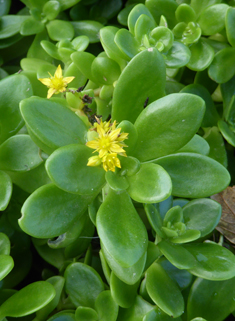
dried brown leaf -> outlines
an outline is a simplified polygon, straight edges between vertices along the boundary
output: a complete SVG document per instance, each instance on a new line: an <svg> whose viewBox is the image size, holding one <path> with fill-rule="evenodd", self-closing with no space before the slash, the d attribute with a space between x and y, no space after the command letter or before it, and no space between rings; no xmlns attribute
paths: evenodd
<svg viewBox="0 0 235 321"><path fill-rule="evenodd" d="M222 215L219 223L217 227L216 228L220 233L232 243L235 244L235 186L231 187L229 187L220 193L215 195L211 196L211 198L221 204L222 208Z"/></svg>

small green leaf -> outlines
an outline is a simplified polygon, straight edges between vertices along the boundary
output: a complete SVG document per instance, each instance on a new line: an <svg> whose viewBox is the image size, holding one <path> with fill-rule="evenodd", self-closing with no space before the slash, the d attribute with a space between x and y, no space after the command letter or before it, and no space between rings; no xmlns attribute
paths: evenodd
<svg viewBox="0 0 235 321"><path fill-rule="evenodd" d="M144 14L145 15L149 17L150 19L154 21L154 20L150 12L147 7L143 4L139 3L141 4L137 4L131 11L128 16L128 27L130 31L134 36L135 34L135 26L137 21L140 16Z"/></svg>
<svg viewBox="0 0 235 321"><path fill-rule="evenodd" d="M171 180L167 172L160 166L154 166L157 164L142 164L139 171L135 174L127 178L129 185L127 191L132 198L137 202L150 203L156 203L162 201L166 199L171 195L171 191L172 187Z"/></svg>
<svg viewBox="0 0 235 321"><path fill-rule="evenodd" d="M205 35L211 35L215 34L219 32L224 28L225 24L225 18L227 10L230 7L226 4L217 4L210 6L207 8L201 13L197 22L198 22L202 30L202 34ZM210 22L213 21L213 23Z"/></svg>
<svg viewBox="0 0 235 321"><path fill-rule="evenodd" d="M195 229L201 231L201 238L207 235L213 231L219 222L221 215L221 208L220 204L210 199L197 199L199 200L194 200L187 203L183 208L183 212L184 220L185 224L188 229Z"/></svg>
<svg viewBox="0 0 235 321"><path fill-rule="evenodd" d="M175 14L176 18L179 22L183 22L188 23L196 20L196 14L193 8L189 5L185 3L183 3L177 7Z"/></svg>
<svg viewBox="0 0 235 321"><path fill-rule="evenodd" d="M0 171L0 211L2 211L6 209L9 203L12 193L12 182L10 176L6 173L4 171Z"/></svg>
<svg viewBox="0 0 235 321"><path fill-rule="evenodd" d="M75 33L74 37L81 36L87 36L89 39L90 43L96 43L100 41L99 36L99 32L103 25L97 21L85 20L81 21L72 21L71 24L73 26Z"/></svg>
<svg viewBox="0 0 235 321"><path fill-rule="evenodd" d="M8 255L10 254L10 250L11 246L10 241L7 235L3 233L0 233L0 255Z"/></svg>
<svg viewBox="0 0 235 321"><path fill-rule="evenodd" d="M116 321L118 314L119 307L118 306L114 300L112 296L110 291L102 291L97 297L95 303L95 308L98 314L100 320L105 321Z"/></svg>
<svg viewBox="0 0 235 321"><path fill-rule="evenodd" d="M191 52L191 56L189 61L187 65L188 68L195 71L201 71L209 67L214 57L214 49L206 42L202 39L200 39L197 43L193 43L190 47Z"/></svg>
<svg viewBox="0 0 235 321"><path fill-rule="evenodd" d="M43 7L43 14L44 14L46 19L50 20L54 20L56 18L60 11L60 4L59 2L55 0L51 0L51 1L45 3L45 5Z"/></svg>
<svg viewBox="0 0 235 321"><path fill-rule="evenodd" d="M65 39L71 40L74 36L74 28L72 24L70 22L61 20L51 20L46 26L48 33L51 39L55 41L59 41ZM60 30L60 32L57 31Z"/></svg>
<svg viewBox="0 0 235 321"><path fill-rule="evenodd" d="M32 17L30 17L22 23L20 28L20 32L22 35L27 36L37 34L43 31L44 29L44 24L40 21L36 20Z"/></svg>
<svg viewBox="0 0 235 321"><path fill-rule="evenodd" d="M178 287L175 282L171 279L162 267L157 263L153 263L147 271L146 278L146 286L148 293L153 301L167 314L174 318L180 316L184 311L184 300L182 295Z"/></svg>
<svg viewBox="0 0 235 321"><path fill-rule="evenodd" d="M230 128L227 123L222 120L219 120L218 125L218 127L221 133L227 142L233 146L235 146L235 134Z"/></svg>
<svg viewBox="0 0 235 321"><path fill-rule="evenodd" d="M97 312L93 309L88 307L79 306L76 310L75 312L75 316L76 320L85 321L96 321L98 320L98 316Z"/></svg>
<svg viewBox="0 0 235 321"><path fill-rule="evenodd" d="M177 151L178 152L186 152L197 153L208 156L208 155L210 151L210 147L206 140L200 136L196 134L188 143Z"/></svg>
<svg viewBox="0 0 235 321"><path fill-rule="evenodd" d="M104 175L105 177L105 173L104 169L98 166L93 167L87 166L88 160L92 155L92 149L86 146L78 144L74 145L75 144L62 147L53 152L46 162L46 169L49 176L52 181L60 188L67 192L79 194L92 194L96 193L101 189L105 182Z"/></svg>
<svg viewBox="0 0 235 321"><path fill-rule="evenodd" d="M56 293L54 287L49 283L45 281L40 281L29 284L25 287L13 295L2 304L0 310L0 314L2 318L5 316L16 317L20 317L31 314L40 309L50 302L54 298ZM14 307L14 309L11 308Z"/></svg>
<svg viewBox="0 0 235 321"><path fill-rule="evenodd" d="M97 297L104 289L104 285L102 280L99 274L91 267L83 263L72 263L66 268L65 273L65 289L71 300L75 306L81 306L93 308L95 307L95 301Z"/></svg>
<svg viewBox="0 0 235 321"><path fill-rule="evenodd" d="M7 275L8 275L13 268L14 267L14 263L13 258L9 255L2 255L4 254L0 255L0 280L1 280ZM1 314L1 310L0 308L0 312Z"/></svg>
<svg viewBox="0 0 235 321"><path fill-rule="evenodd" d="M179 68L184 66L187 65L190 60L191 54L191 53L188 47L184 45L184 44L177 41L174 41L172 46L168 51L167 53L163 55L165 63L169 68Z"/></svg>
<svg viewBox="0 0 235 321"><path fill-rule="evenodd" d="M158 245L159 249L170 262L179 269L187 269L191 268L196 265L196 261L192 254L186 249L180 245L175 244L168 241L162 240Z"/></svg>
<svg viewBox="0 0 235 321"><path fill-rule="evenodd" d="M21 172L27 171L36 167L42 163L43 159L41 158L39 149L31 139L29 135L16 135L11 137L4 142L0 147L0 167L2 170L15 171L23 171Z"/></svg>
<svg viewBox="0 0 235 321"><path fill-rule="evenodd" d="M4 39L12 36L16 34L20 31L20 27L23 22L28 19L28 16L16 15L6 15L1 18L1 22L0 39Z"/></svg>
<svg viewBox="0 0 235 321"><path fill-rule="evenodd" d="M115 173L111 171L109 171L105 173L105 178L107 182L112 189L116 191L126 190L128 188L129 184L125 176L122 176Z"/></svg>

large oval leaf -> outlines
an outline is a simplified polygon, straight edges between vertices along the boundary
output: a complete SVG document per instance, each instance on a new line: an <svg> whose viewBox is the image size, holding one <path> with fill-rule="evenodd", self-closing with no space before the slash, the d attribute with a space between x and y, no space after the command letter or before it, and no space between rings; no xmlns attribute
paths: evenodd
<svg viewBox="0 0 235 321"><path fill-rule="evenodd" d="M160 158L157 160L155 162L163 167L167 171L171 178L173 186L172 194L175 196L190 198L194 198L207 197L213 194L215 194L221 191L227 187L230 181L230 177L229 173L226 168L216 161L206 156L198 154L190 153L179 153Z"/></svg>
<svg viewBox="0 0 235 321"><path fill-rule="evenodd" d="M19 317L31 314L36 311L40 309L46 305L54 298L56 293L54 287L49 283L45 281L39 281L30 284L25 287L13 295L2 304L0 308L0 315L2 319L5 316L15 317Z"/></svg>
<svg viewBox="0 0 235 321"><path fill-rule="evenodd" d="M59 147L71 144L81 144L85 143L87 128L81 119L73 112L68 108L59 103L50 100L37 97L32 97L22 101L20 105L21 112L28 128L33 135L31 136L34 141L36 137L35 143L39 145L41 140L43 144L42 149L49 153L50 153Z"/></svg>
<svg viewBox="0 0 235 321"><path fill-rule="evenodd" d="M135 123L138 135L137 145L133 155L140 160L145 161L160 157L174 152L185 145L196 133L202 121L205 110L205 103L201 98L191 94L171 94L152 103L140 114Z"/></svg>
<svg viewBox="0 0 235 321"><path fill-rule="evenodd" d="M154 48L149 48L149 49L141 52L135 56L124 70L119 78L114 90L113 97L112 119L118 121L127 120L134 122L140 113L144 108L145 103L148 99L150 103L164 95L165 81L166 76L165 73L165 63L160 53Z"/></svg>
<svg viewBox="0 0 235 321"><path fill-rule="evenodd" d="M74 221L81 217L87 208L88 204L92 202L92 196L82 196L65 192L58 188L53 184L49 184L41 187L31 194L22 207L22 216L19 221L19 224L23 231L32 236L39 238L51 238L65 233L72 225Z"/></svg>
<svg viewBox="0 0 235 321"><path fill-rule="evenodd" d="M102 186L105 182L105 172L103 168L99 167L91 167L87 166L88 158L92 156L92 150L86 146L78 144L74 145L74 144L59 148L47 159L46 164L46 169L49 176L52 181L60 188L68 192L79 194L93 194L100 190Z"/></svg>
<svg viewBox="0 0 235 321"><path fill-rule="evenodd" d="M135 209L130 198L126 192L121 192L118 194L111 190L110 190L103 204L101 205L97 214L97 229L101 240L109 254L123 267L129 267L135 264L143 255L147 249L148 243L148 238L146 229Z"/></svg>

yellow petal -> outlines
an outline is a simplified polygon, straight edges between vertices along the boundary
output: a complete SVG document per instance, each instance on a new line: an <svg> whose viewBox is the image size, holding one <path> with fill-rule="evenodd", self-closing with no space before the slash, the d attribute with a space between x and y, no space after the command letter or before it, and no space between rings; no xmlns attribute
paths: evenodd
<svg viewBox="0 0 235 321"><path fill-rule="evenodd" d="M56 70L54 76L56 78L62 78L62 70L60 65L59 65Z"/></svg>
<svg viewBox="0 0 235 321"><path fill-rule="evenodd" d="M47 97L48 99L52 97L51 96L57 91L55 89L51 88L48 90Z"/></svg>
<svg viewBox="0 0 235 321"><path fill-rule="evenodd" d="M64 77L63 79L66 85L71 82L72 82L75 77L71 77L73 76L69 77Z"/></svg>
<svg viewBox="0 0 235 321"><path fill-rule="evenodd" d="M105 131L97 122L97 133L98 133L100 138L104 137L105 133Z"/></svg>
<svg viewBox="0 0 235 321"><path fill-rule="evenodd" d="M108 151L106 150L108 149L100 149L99 152L99 157L102 158L106 155Z"/></svg>
<svg viewBox="0 0 235 321"><path fill-rule="evenodd" d="M99 147L99 142L97 140L93 140L86 143L86 145L90 148L94 149L98 149Z"/></svg>
<svg viewBox="0 0 235 321"><path fill-rule="evenodd" d="M113 143L112 145L111 143L110 150L112 153L123 153L124 152L125 154L125 150L124 150L119 146L121 145L115 144Z"/></svg>
<svg viewBox="0 0 235 321"><path fill-rule="evenodd" d="M49 87L50 87L51 83L51 79L49 78L39 78L38 80L44 84L45 85Z"/></svg>
<svg viewBox="0 0 235 321"><path fill-rule="evenodd" d="M113 130L109 135L110 139L113 141L117 139L119 134L121 130L121 128L120 128Z"/></svg>
<svg viewBox="0 0 235 321"><path fill-rule="evenodd" d="M100 160L99 156L93 156L89 158L88 161L87 166L99 166L101 163L101 158Z"/></svg>

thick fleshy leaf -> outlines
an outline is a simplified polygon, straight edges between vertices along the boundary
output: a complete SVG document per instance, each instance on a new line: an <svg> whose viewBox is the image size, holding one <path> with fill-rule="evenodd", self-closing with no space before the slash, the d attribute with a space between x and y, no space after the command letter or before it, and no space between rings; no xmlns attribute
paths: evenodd
<svg viewBox="0 0 235 321"><path fill-rule="evenodd" d="M22 207L22 216L19 221L19 224L23 231L32 236L39 238L51 238L62 234L66 232L78 218L82 216L87 208L88 204L92 202L92 196L82 196L65 192L58 188L52 184L49 184L41 187L31 194Z"/></svg>
<svg viewBox="0 0 235 321"><path fill-rule="evenodd" d="M32 140L29 135L16 135L11 137L4 142L0 147L0 169L4 170L13 171L20 171L22 172L27 171L36 167L42 163L43 159L41 158L39 149Z"/></svg>
<svg viewBox="0 0 235 321"><path fill-rule="evenodd" d="M75 316L76 320L83 321L96 321L98 320L98 316L97 312L93 309L88 307L79 306L76 310L75 312Z"/></svg>
<svg viewBox="0 0 235 321"><path fill-rule="evenodd" d="M216 126L214 126L205 131L205 135L203 137L208 143L210 148L210 152L209 152L208 156L214 159L220 163L225 167L227 167L228 163L227 158L227 154L225 146L225 142L222 136L219 131L218 127Z"/></svg>
<svg viewBox="0 0 235 321"><path fill-rule="evenodd" d="M194 44L190 47L191 55L190 59L187 65L189 69L197 71L201 71L207 68L211 63L214 57L214 51L212 47L202 39L201 39L196 43Z"/></svg>
<svg viewBox="0 0 235 321"><path fill-rule="evenodd" d="M92 149L86 146L78 144L74 145L75 144L62 147L53 152L46 162L46 169L49 176L52 181L60 188L66 191L71 193L82 194L92 194L97 193L105 183L105 173L104 169L98 166L93 167L87 166L88 160L92 155Z"/></svg>
<svg viewBox="0 0 235 321"><path fill-rule="evenodd" d="M181 91L183 93L187 93L194 94L200 97L205 101L206 107L206 108L203 120L201 126L204 127L211 127L216 125L220 117L219 116L216 108L209 92L205 87L199 84L191 84L189 85L184 87Z"/></svg>
<svg viewBox="0 0 235 321"><path fill-rule="evenodd" d="M187 3L182 3L176 10L175 14L176 18L179 22L183 22L188 23L196 20L196 14L192 7L186 4Z"/></svg>
<svg viewBox="0 0 235 321"><path fill-rule="evenodd" d="M158 245L158 246L160 250L169 261L175 266L180 269L188 269L192 267L196 264L196 262L192 254L180 245L174 244L169 241L162 240Z"/></svg>
<svg viewBox="0 0 235 321"><path fill-rule="evenodd" d="M144 271L146 263L147 253L144 253L142 257L133 265L129 267L124 267L117 263L108 252L105 248L103 244L102 247L103 259L105 259L110 267L117 277L125 283L131 285L137 283L140 279Z"/></svg>
<svg viewBox="0 0 235 321"><path fill-rule="evenodd" d="M154 102L145 108L134 123L138 133L138 139L136 148L133 155L141 161L146 161L166 155L174 152L185 145L195 134L200 126L205 110L204 101L200 98L194 95L188 94L171 94Z"/></svg>
<svg viewBox="0 0 235 321"><path fill-rule="evenodd" d="M11 179L9 175L3 171L0 171L0 211L1 211L5 210L9 203L12 193L12 183Z"/></svg>
<svg viewBox="0 0 235 321"><path fill-rule="evenodd" d="M54 21L50 21L46 26L47 30L49 35L52 40L56 41L65 40L63 39L71 40L74 36L74 30L73 26L70 22L62 20L52 20ZM60 30L60 32L57 31Z"/></svg>
<svg viewBox="0 0 235 321"><path fill-rule="evenodd" d="M144 108L145 102L150 103L164 95L165 81L165 65L161 55L156 48L149 48L149 49L141 52L133 58L124 70L119 78L114 90L113 96L112 119L118 121L127 120L134 122Z"/></svg>
<svg viewBox="0 0 235 321"><path fill-rule="evenodd" d="M228 315L235 309L235 278L230 279L225 281L213 281L197 278L192 287L190 293L188 300L187 309L187 314L189 320L199 315L204 318L208 321L220 321L225 320ZM197 321L197 318L192 320Z"/></svg>
<svg viewBox="0 0 235 321"><path fill-rule="evenodd" d="M7 235L3 233L0 233L0 255L8 255L10 254L10 250L11 246L10 241Z"/></svg>
<svg viewBox="0 0 235 321"><path fill-rule="evenodd" d="M102 205L101 205L97 214L97 221L96 219L98 233L103 244L108 252L113 258L116 261L123 267L132 267L142 257L146 250L148 245L146 228L138 215L134 207L130 198L126 192L122 192L118 194L111 190L110 190Z"/></svg>
<svg viewBox="0 0 235 321"><path fill-rule="evenodd" d="M0 39L4 39L12 36L16 34L20 31L20 27L23 22L27 19L28 19L28 16L18 15L6 15L1 18L1 24Z"/></svg>
<svg viewBox="0 0 235 321"><path fill-rule="evenodd" d="M85 143L87 128L81 119L69 109L61 104L50 100L37 97L33 97L21 102L20 106L22 114L32 138L38 146L50 154L53 151L59 147L71 144L76 144Z"/></svg>
<svg viewBox="0 0 235 321"><path fill-rule="evenodd" d="M100 29L104 26L99 22L97 21L87 20L83 20L81 21L75 21L70 22L74 29L75 33L75 37L80 36L87 36L89 39L90 43L96 43L100 41L99 37L99 33Z"/></svg>
<svg viewBox="0 0 235 321"><path fill-rule="evenodd" d="M231 79L234 76L235 72L235 48L228 47L221 50L215 55L213 60L208 70L209 76L210 76L212 80L216 81L218 83L224 83Z"/></svg>
<svg viewBox="0 0 235 321"><path fill-rule="evenodd" d="M32 92L32 88L29 82L28 78L22 75L13 75L0 81L1 97L0 103L1 119L0 123L1 125L1 131L0 142L2 142L9 137L15 134L22 127L24 123L19 110L19 102L23 99L29 97L33 94Z"/></svg>
<svg viewBox="0 0 235 321"><path fill-rule="evenodd" d="M219 120L218 125L218 127L221 133L227 142L233 146L235 146L235 134L230 128L227 123L222 120Z"/></svg>
<svg viewBox="0 0 235 321"><path fill-rule="evenodd" d="M160 166L154 166L157 164L148 163L150 164L142 164L139 171L135 174L127 178L129 185L127 191L132 198L133 199L138 202L147 203L156 203L164 200L168 198L171 194L172 187L171 180L167 172Z"/></svg>
<svg viewBox="0 0 235 321"><path fill-rule="evenodd" d="M97 82L106 85L112 85L118 78L121 72L119 65L113 60L107 57L98 57L94 59L94 60L91 67L91 71L93 75L94 78L97 79Z"/></svg>
<svg viewBox="0 0 235 321"><path fill-rule="evenodd" d="M198 154L190 153L179 153L160 158L154 162L164 167L163 168L167 171L171 178L173 186L172 194L175 196L190 198L194 198L207 197L220 191L221 191L227 187L230 181L230 175L226 168L219 163L212 159L206 156Z"/></svg>
<svg viewBox="0 0 235 321"><path fill-rule="evenodd" d="M210 147L206 140L200 136L196 134L187 144L177 151L178 152L185 152L198 153L204 155L208 155L210 151Z"/></svg>
<svg viewBox="0 0 235 321"><path fill-rule="evenodd" d="M179 269L176 267L166 259L162 257L158 262L164 269L171 278L175 281L176 281L181 290L185 289L186 288L191 284L192 280L192 275L187 270L183 269Z"/></svg>
<svg viewBox="0 0 235 321"><path fill-rule="evenodd" d="M125 59L129 61L130 60L136 55L139 53L139 44L135 38L128 30L124 29L120 29L115 35L115 36L114 40L116 44L125 57Z"/></svg>
<svg viewBox="0 0 235 321"><path fill-rule="evenodd" d="M116 191L126 190L129 186L129 184L125 176L119 175L118 174L111 171L107 171L105 175L105 178L107 182L112 189Z"/></svg>
<svg viewBox="0 0 235 321"><path fill-rule="evenodd" d="M180 316L184 311L184 300L182 295L178 287L175 282L171 279L162 267L162 266L157 263L153 263L147 271L146 278L146 286L148 293L153 301L167 314L175 318Z"/></svg>
<svg viewBox="0 0 235 321"><path fill-rule="evenodd" d="M183 208L183 212L184 220L185 224L188 229L195 229L201 231L201 237L205 236L212 232L218 224L221 216L221 208L220 204L210 199L197 199L199 200L194 200L187 203Z"/></svg>
<svg viewBox="0 0 235 321"><path fill-rule="evenodd" d="M148 220L152 227L160 237L164 237L165 236L161 229L163 222L160 214L156 207L152 204L145 204L144 207Z"/></svg>
<svg viewBox="0 0 235 321"><path fill-rule="evenodd" d="M216 4L207 8L201 13L199 18L197 22L198 22L202 30L202 34L205 35L211 35L215 34L219 32L224 28L225 24L225 20L226 12L229 7L228 5L224 4ZM210 22L213 21L213 23Z"/></svg>
<svg viewBox="0 0 235 321"><path fill-rule="evenodd" d="M134 36L135 34L135 26L137 21L140 16L144 14L150 18L154 21L152 16L150 12L147 7L143 4L139 3L132 9L128 16L128 27L130 31Z"/></svg>
<svg viewBox="0 0 235 321"><path fill-rule="evenodd" d="M157 24L159 24L159 23L161 16L164 16L165 17L168 24L169 24L169 28L173 28L177 22L176 18L175 17L175 12L178 6L178 5L175 1L169 0L146 0L145 3L146 6L149 10L153 16Z"/></svg>
<svg viewBox="0 0 235 321"><path fill-rule="evenodd" d="M7 275L8 275L13 268L14 267L14 263L13 258L9 255L2 255L4 254L0 255L0 280L1 280ZM1 314L1 309L0 312Z"/></svg>
<svg viewBox="0 0 235 321"><path fill-rule="evenodd" d="M234 30L235 26L235 8L229 7L231 8L228 8L225 19L226 32L228 40L232 47L235 47L235 38L233 30Z"/></svg>
<svg viewBox="0 0 235 321"><path fill-rule="evenodd" d="M153 309L153 305L146 301L140 296L138 295L134 304L130 308L126 309L120 309L117 321L121 321L125 320L130 321L143 321L143 317L151 310Z"/></svg>
<svg viewBox="0 0 235 321"><path fill-rule="evenodd" d="M193 9L194 9L198 16L199 14L200 16L200 13L208 7L213 5L216 4L221 3L221 0L191 0L191 5Z"/></svg>
<svg viewBox="0 0 235 321"><path fill-rule="evenodd" d="M177 41L174 41L172 46L165 55L163 55L165 63L169 68L179 68L184 66L187 65L190 60L191 53L187 46Z"/></svg>
<svg viewBox="0 0 235 321"><path fill-rule="evenodd" d="M231 278L235 276L235 258L234 254L227 249L215 243L196 243L184 245L184 248L190 252L195 258L197 262L195 266L189 269L189 272L199 277L210 280L226 280Z"/></svg>
<svg viewBox="0 0 235 321"><path fill-rule="evenodd" d="M25 287L13 295L2 304L0 310L0 315L2 319L5 316L16 317L20 317L31 314L36 311L40 309L50 302L54 298L56 293L54 287L49 283L45 281L39 281L30 284Z"/></svg>
<svg viewBox="0 0 235 321"><path fill-rule="evenodd" d="M81 306L93 308L95 307L95 301L97 297L104 289L104 285L102 280L99 274L91 267L83 263L72 263L66 268L65 275L65 289L71 300L75 306Z"/></svg>
<svg viewBox="0 0 235 321"><path fill-rule="evenodd" d="M139 286L139 282L136 283L132 285L127 284L122 281L112 272L111 274L110 283L110 287L112 296L114 300L120 307L124 308L128 308L134 304L137 294L137 290Z"/></svg>
<svg viewBox="0 0 235 321"><path fill-rule="evenodd" d="M99 316L100 320L107 321L116 321L118 313L119 308L112 296L110 291L107 290L102 292L98 295L96 300L95 303L95 308Z"/></svg>
<svg viewBox="0 0 235 321"><path fill-rule="evenodd" d="M32 17L30 17L22 23L20 27L20 33L25 36L27 36L37 34L43 31L44 29L44 24L40 21L37 20Z"/></svg>

